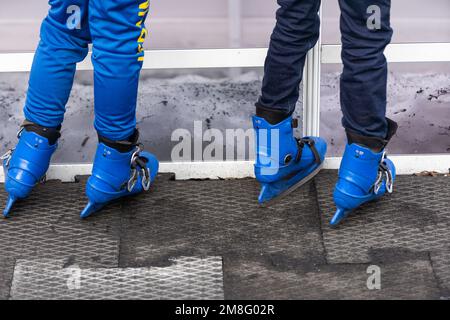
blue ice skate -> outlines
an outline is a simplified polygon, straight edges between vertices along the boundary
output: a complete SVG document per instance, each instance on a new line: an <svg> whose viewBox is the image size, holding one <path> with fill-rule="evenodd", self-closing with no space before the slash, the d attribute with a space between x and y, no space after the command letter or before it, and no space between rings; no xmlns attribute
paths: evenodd
<svg viewBox="0 0 450 320"><path fill-rule="evenodd" d="M327 148L326 142L322 139L318 137L307 137L300 139L295 138L293 134L293 130L297 125L297 121L293 120L291 116L273 126L262 117L253 116L253 124L256 135L257 151L256 149L257 156L255 166L255 175L257 180L261 183L262 187L258 200L262 204L268 204L274 200L286 195L303 185L317 175L322 167Z"/></svg>
<svg viewBox="0 0 450 320"><path fill-rule="evenodd" d="M376 153L370 149L354 143L347 145L341 164L339 172L339 178L333 194L337 210L330 223L331 226L337 226L341 221L347 217L350 212L365 203L378 199L387 193L392 193L396 172L393 162L386 157L384 151Z"/></svg>
<svg viewBox="0 0 450 320"><path fill-rule="evenodd" d="M8 151L2 158L5 180L5 189L8 194L6 206L3 212L3 217L8 217L14 204L17 200L26 198L31 192L34 186L43 180L49 167L50 161L53 154L57 148L57 140L60 136L59 129L45 128L29 122L25 122L18 134L19 141L15 149Z"/></svg>
<svg viewBox="0 0 450 320"><path fill-rule="evenodd" d="M81 218L85 218L98 211L111 202L122 197L138 194L144 191L148 191L158 172L159 165L158 161L154 155L150 153L142 151L142 145L135 145L132 151L125 152L121 152L115 148L109 147L104 143L100 142L97 149L92 174L87 183L86 188L86 192L89 202L81 213Z"/></svg>

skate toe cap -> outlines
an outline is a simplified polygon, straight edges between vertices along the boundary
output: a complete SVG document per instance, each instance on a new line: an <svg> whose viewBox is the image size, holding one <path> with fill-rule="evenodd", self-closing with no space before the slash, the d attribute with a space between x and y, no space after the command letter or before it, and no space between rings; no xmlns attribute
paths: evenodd
<svg viewBox="0 0 450 320"><path fill-rule="evenodd" d="M21 180L9 177L6 182L5 185L5 189L7 193L15 197L16 198L21 198L19 199L25 198L30 194L34 186L34 184L28 183L27 182L23 183L23 180Z"/></svg>

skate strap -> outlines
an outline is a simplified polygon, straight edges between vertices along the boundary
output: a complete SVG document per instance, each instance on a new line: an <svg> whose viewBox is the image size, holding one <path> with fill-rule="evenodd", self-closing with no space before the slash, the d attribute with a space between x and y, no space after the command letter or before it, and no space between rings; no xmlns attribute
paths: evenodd
<svg viewBox="0 0 450 320"><path fill-rule="evenodd" d="M104 137L99 136L99 142L104 144L109 147L114 149L122 153L126 153L131 151L136 147L136 143L134 142L123 140L125 141L116 141L108 139Z"/></svg>
<svg viewBox="0 0 450 320"><path fill-rule="evenodd" d="M313 139L307 138L298 139L296 138L298 146L298 150L295 161L298 162L300 161L303 153L303 149L306 144L311 150L315 158L315 163L320 164L322 160L321 159L318 151L315 146L315 142Z"/></svg>
<svg viewBox="0 0 450 320"><path fill-rule="evenodd" d="M116 150L122 153L131 152L134 148L138 146L139 132L136 128L132 135L128 138L124 140L112 140L102 136L99 133L98 137L99 141L107 146Z"/></svg>
<svg viewBox="0 0 450 320"><path fill-rule="evenodd" d="M23 130L25 130L29 132L33 132L39 135L39 136L47 138L48 141L50 145L54 145L61 136L60 129L61 131L61 125L56 128L52 128L44 127L34 123L27 120L25 120L22 124L20 129L17 135L19 139Z"/></svg>

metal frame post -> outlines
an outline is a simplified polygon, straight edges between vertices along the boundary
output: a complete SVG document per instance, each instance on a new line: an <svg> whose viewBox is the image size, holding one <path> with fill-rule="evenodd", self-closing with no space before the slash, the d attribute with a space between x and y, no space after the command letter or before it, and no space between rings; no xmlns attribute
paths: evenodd
<svg viewBox="0 0 450 320"><path fill-rule="evenodd" d="M305 136L319 136L320 132L320 94L321 72L321 49L322 47L321 38L320 34L318 41L314 48L310 50L310 51L307 55L305 66L303 81L303 132ZM320 19L322 19L322 8L319 12ZM322 30L322 23L320 33Z"/></svg>

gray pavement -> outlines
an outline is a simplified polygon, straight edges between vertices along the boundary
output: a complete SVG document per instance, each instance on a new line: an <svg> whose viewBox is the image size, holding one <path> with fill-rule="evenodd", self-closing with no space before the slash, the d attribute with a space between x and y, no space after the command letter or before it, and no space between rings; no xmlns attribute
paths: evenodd
<svg viewBox="0 0 450 320"><path fill-rule="evenodd" d="M395 194L360 209L337 229L328 228L327 222L333 212L331 192L336 176L336 171L324 171L313 181L271 207L261 209L256 202L258 185L254 179L207 181L175 181L171 175L160 175L150 193L119 201L86 221L79 221L78 214L85 202L83 177L76 183L64 184L57 181L50 181L37 187L30 198L18 204L11 218L0 222L0 299L174 299L179 298L204 299L448 299L450 295L450 205L448 196L450 177L399 176ZM381 271L380 289L368 290L368 268L375 266ZM0 202L5 202L3 187L0 192Z"/></svg>

